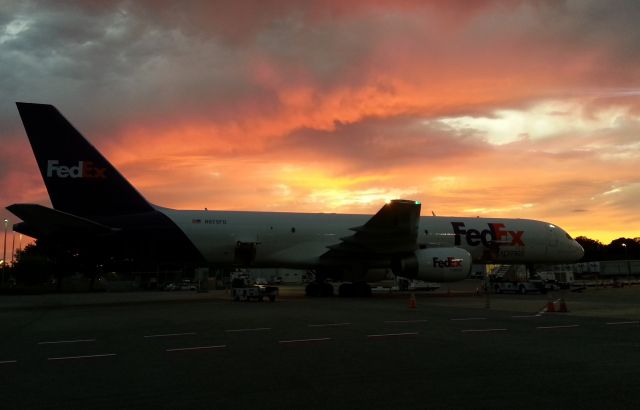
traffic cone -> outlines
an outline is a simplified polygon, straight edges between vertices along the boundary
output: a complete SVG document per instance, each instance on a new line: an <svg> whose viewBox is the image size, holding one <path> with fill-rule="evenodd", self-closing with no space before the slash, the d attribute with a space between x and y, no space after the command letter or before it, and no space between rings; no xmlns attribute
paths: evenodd
<svg viewBox="0 0 640 410"><path fill-rule="evenodd" d="M416 309L417 307L415 295L414 293L411 293L408 304L409 309Z"/></svg>
<svg viewBox="0 0 640 410"><path fill-rule="evenodd" d="M568 309L565 300L562 298L560 298L558 302L559 304L558 312L568 312Z"/></svg>
<svg viewBox="0 0 640 410"><path fill-rule="evenodd" d="M556 311L555 309L555 305L553 301L551 300L550 299L547 303L545 312L546 311L548 313L552 313Z"/></svg>

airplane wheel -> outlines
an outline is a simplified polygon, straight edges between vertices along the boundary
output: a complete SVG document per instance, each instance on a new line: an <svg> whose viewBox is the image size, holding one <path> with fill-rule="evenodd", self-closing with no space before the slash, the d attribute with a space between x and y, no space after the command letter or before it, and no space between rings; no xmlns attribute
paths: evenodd
<svg viewBox="0 0 640 410"><path fill-rule="evenodd" d="M368 297L372 295L371 288L368 283L364 282L357 282L353 284L354 288L354 296L359 297Z"/></svg>
<svg viewBox="0 0 640 410"><path fill-rule="evenodd" d="M339 286L338 293L340 297L353 297L354 295L354 285L351 283L344 283Z"/></svg>
<svg viewBox="0 0 640 410"><path fill-rule="evenodd" d="M321 296L323 296L328 297L333 296L334 292L333 285L332 285L329 283L325 283L321 284Z"/></svg>
<svg viewBox="0 0 640 410"><path fill-rule="evenodd" d="M324 297L333 296L333 285L327 283L323 283L311 282L306 286L305 291L306 296L313 297Z"/></svg>
<svg viewBox="0 0 640 410"><path fill-rule="evenodd" d="M315 297L319 296L319 287L317 283L315 282L311 282L306 286L305 291L305 295L309 297Z"/></svg>

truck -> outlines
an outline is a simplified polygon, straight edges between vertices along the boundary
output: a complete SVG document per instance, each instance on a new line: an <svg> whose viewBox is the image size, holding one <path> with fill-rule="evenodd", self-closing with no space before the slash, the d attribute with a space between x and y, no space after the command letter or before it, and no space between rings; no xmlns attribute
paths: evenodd
<svg viewBox="0 0 640 410"><path fill-rule="evenodd" d="M543 281L528 280L530 281L513 281L497 279L498 280L492 280L490 285L495 293L517 293L521 294L534 293L539 293L544 294L548 290Z"/></svg>
<svg viewBox="0 0 640 410"><path fill-rule="evenodd" d="M253 300L262 301L266 298L271 302L275 301L279 291L279 287L262 284L251 283L245 278L237 278L232 281L231 294L232 301L249 301Z"/></svg>
<svg viewBox="0 0 640 410"><path fill-rule="evenodd" d="M403 291L411 290L412 291L417 291L421 290L428 291L436 290L440 288L440 285L437 283L421 281L421 280L410 279L399 277L397 277L396 281L398 290Z"/></svg>
<svg viewBox="0 0 640 410"><path fill-rule="evenodd" d="M569 289L574 281L574 275L572 271L568 270L543 270L537 272L537 276L546 283L548 288L551 286L556 290L555 287L562 289Z"/></svg>

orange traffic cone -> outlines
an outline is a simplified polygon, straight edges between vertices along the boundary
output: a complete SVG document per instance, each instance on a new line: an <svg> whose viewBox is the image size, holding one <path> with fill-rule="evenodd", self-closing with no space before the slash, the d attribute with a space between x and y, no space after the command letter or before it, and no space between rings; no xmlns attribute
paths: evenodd
<svg viewBox="0 0 640 410"><path fill-rule="evenodd" d="M568 309L566 303L563 298L560 298L558 302L559 304L558 312L568 312Z"/></svg>
<svg viewBox="0 0 640 410"><path fill-rule="evenodd" d="M551 313L556 311L555 309L555 305L553 301L551 300L549 300L546 306L546 310L544 310L548 313Z"/></svg>
<svg viewBox="0 0 640 410"><path fill-rule="evenodd" d="M417 307L415 295L414 293L411 293L408 304L409 309L416 309Z"/></svg>

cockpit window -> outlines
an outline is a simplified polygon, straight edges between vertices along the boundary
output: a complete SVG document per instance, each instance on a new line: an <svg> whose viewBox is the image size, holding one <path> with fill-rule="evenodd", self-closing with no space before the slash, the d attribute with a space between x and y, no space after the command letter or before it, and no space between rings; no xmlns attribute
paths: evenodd
<svg viewBox="0 0 640 410"><path fill-rule="evenodd" d="M566 237L570 240L574 240L573 239L568 233L565 233Z"/></svg>

